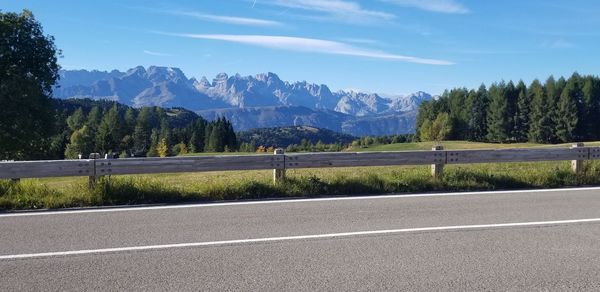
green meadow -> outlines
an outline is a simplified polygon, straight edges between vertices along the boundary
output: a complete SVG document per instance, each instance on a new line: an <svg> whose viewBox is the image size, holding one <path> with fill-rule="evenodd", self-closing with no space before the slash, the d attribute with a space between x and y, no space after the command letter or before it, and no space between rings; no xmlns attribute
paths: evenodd
<svg viewBox="0 0 600 292"><path fill-rule="evenodd" d="M489 190L531 188L551 188L590 185L600 185L600 161L585 162L583 173L572 174L568 160L558 162L449 165L445 167L443 179L437 180L431 177L429 166L346 167L342 168L288 170L286 181L278 184L272 183L272 171L238 171L116 176L102 178L94 188L88 188L88 177L33 179L24 179L19 182L0 181L0 209L12 210L124 205L129 204L153 204L284 198L331 196L372 195L388 193L400 193ZM545 146L534 144L493 144L450 141L441 143L447 149L513 148L540 146L545 147L567 147L571 144ZM350 151L391 151L431 149L434 143L430 142L374 145L370 148L354 149ZM599 141L585 145L600 145Z"/></svg>

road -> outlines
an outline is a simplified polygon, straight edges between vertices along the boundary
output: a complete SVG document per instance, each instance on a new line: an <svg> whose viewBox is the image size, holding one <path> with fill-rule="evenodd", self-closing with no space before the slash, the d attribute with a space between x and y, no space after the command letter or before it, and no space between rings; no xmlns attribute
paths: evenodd
<svg viewBox="0 0 600 292"><path fill-rule="evenodd" d="M362 291L385 290L600 290L600 188L382 196L165 206L0 214L0 290L62 290L174 290L179 291L222 290L285 291L343 290Z"/></svg>

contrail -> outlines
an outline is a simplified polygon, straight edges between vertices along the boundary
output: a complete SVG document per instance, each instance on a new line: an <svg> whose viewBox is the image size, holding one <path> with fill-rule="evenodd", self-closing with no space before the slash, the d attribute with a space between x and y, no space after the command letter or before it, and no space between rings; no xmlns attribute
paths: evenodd
<svg viewBox="0 0 600 292"><path fill-rule="evenodd" d="M257 1L258 0L254 0L252 7L253 8L254 8Z"/></svg>

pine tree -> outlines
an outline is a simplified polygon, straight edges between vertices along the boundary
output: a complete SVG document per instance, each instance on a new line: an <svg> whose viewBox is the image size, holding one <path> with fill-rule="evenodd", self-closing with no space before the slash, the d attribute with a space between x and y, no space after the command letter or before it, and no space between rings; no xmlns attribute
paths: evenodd
<svg viewBox="0 0 600 292"><path fill-rule="evenodd" d="M546 81L544 86L546 99L545 102L548 105L546 109L547 111L546 115L549 117L548 126L552 130L549 138L546 143L555 143L559 140L556 136L556 130L558 119L559 121L558 106L557 108L559 97L563 88L564 79L560 78L558 84L555 79L551 75Z"/></svg>
<svg viewBox="0 0 600 292"><path fill-rule="evenodd" d="M74 111L72 115L67 118L67 124L71 131L75 131L82 128L85 122L85 116L81 107L78 108L78 109Z"/></svg>
<svg viewBox="0 0 600 292"><path fill-rule="evenodd" d="M419 129L418 134L420 138L420 140L424 142L426 141L430 141L434 140L434 139L431 134L432 133L431 128L431 126L432 122L428 119L424 120L424 121Z"/></svg>
<svg viewBox="0 0 600 292"><path fill-rule="evenodd" d="M578 89L575 79L571 82L568 82L559 98L558 109L558 121L556 127L556 137L562 142L573 142L574 140L579 138L576 131L579 120L579 114L577 104Z"/></svg>
<svg viewBox="0 0 600 292"><path fill-rule="evenodd" d="M142 108L137 117L133 134L134 146L134 151L137 153L147 153L151 145L151 117L150 108L145 107Z"/></svg>
<svg viewBox="0 0 600 292"><path fill-rule="evenodd" d="M440 142L446 140L449 136L452 130L449 120L450 120L448 113L442 113L438 115L438 116L432 124L431 127L431 136L435 141Z"/></svg>
<svg viewBox="0 0 600 292"><path fill-rule="evenodd" d="M83 126L81 129L74 131L70 138L70 142L67 146L65 150L65 157L72 159L78 158L80 154L81 156L87 158L93 151L93 137L90 132L88 126Z"/></svg>
<svg viewBox="0 0 600 292"><path fill-rule="evenodd" d="M516 141L516 137L515 128L516 121L515 119L517 115L518 101L519 92L517 88L512 81L509 81L504 89L504 94L506 98L507 102L507 110L506 115L507 115L506 119L508 124L507 132L508 140L512 142Z"/></svg>
<svg viewBox="0 0 600 292"><path fill-rule="evenodd" d="M122 138L121 135L121 121L120 121L118 109L115 103L108 112L103 116L97 131L96 134L96 145L98 150L102 153L106 153L112 150L118 152L118 148Z"/></svg>
<svg viewBox="0 0 600 292"><path fill-rule="evenodd" d="M583 100L585 111L583 115L583 119L582 123L585 128L586 140L595 140L600 139L600 83L598 79L594 77L589 76L585 78L583 88L582 87Z"/></svg>
<svg viewBox="0 0 600 292"><path fill-rule="evenodd" d="M89 113L87 117L86 125L87 125L89 130L93 131L95 133L98 127L101 120L101 116L102 114L100 108L97 106L93 106Z"/></svg>
<svg viewBox="0 0 600 292"><path fill-rule="evenodd" d="M199 139L196 131L194 131L191 136L190 139L187 144L190 152L192 153L196 153L199 152L197 146L195 146L199 144Z"/></svg>
<svg viewBox="0 0 600 292"><path fill-rule="evenodd" d="M499 84L493 84L490 88L489 93L490 99L490 103L487 116L487 124L488 132L486 138L492 142L506 142L509 138L510 129L512 129L509 117L509 109L508 100L505 91L506 86L503 82Z"/></svg>
<svg viewBox="0 0 600 292"><path fill-rule="evenodd" d="M523 81L520 81L515 89L518 91L518 96L516 112L514 119L514 134L516 142L523 142L527 141L528 134L530 126L531 101L530 97L527 93L527 88Z"/></svg>
<svg viewBox="0 0 600 292"><path fill-rule="evenodd" d="M237 138L234 130L232 124L228 121L224 119L225 130L226 134L226 143L225 141L226 146L231 150L229 151L235 151L238 147Z"/></svg>
<svg viewBox="0 0 600 292"><path fill-rule="evenodd" d="M162 138L158 144L157 149L157 150L159 157L167 157L169 153L169 146L166 138Z"/></svg>
<svg viewBox="0 0 600 292"><path fill-rule="evenodd" d="M488 102L487 101L487 91L484 85L481 85L477 92L473 91L469 92L469 98L471 101L470 111L468 124L469 130L469 140L474 141L483 141L487 133L487 113L486 111Z"/></svg>
<svg viewBox="0 0 600 292"><path fill-rule="evenodd" d="M528 135L529 141L537 143L551 143L554 129L553 126L552 118L548 109L550 106L547 102L546 92L540 82L536 79L531 84L528 91L529 98L531 101L531 110L529 131Z"/></svg>
<svg viewBox="0 0 600 292"><path fill-rule="evenodd" d="M460 140L464 140L468 139L468 134L470 115L471 114L469 110L472 105L472 100L468 98L469 93L466 88L458 88L450 91L448 97L449 111L446 112L449 116L447 123L450 129L449 137L448 138Z"/></svg>
<svg viewBox="0 0 600 292"><path fill-rule="evenodd" d="M127 108L126 113L125 111L124 118L123 129L125 133L130 134L134 132L136 123L135 113L133 109L131 108Z"/></svg>

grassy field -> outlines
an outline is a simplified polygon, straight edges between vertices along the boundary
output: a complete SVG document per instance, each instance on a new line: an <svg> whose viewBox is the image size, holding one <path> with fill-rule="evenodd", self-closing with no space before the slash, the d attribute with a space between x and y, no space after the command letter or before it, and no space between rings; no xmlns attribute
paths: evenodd
<svg viewBox="0 0 600 292"><path fill-rule="evenodd" d="M445 141L440 144L444 146L444 148L449 150L472 149L483 149L516 148L539 147L569 147L574 143L558 144L549 145L547 144L523 143L503 144L497 144L476 142L460 141ZM366 148L361 148L353 149L350 151L398 151L421 150L431 150L433 146L437 145L437 142L415 142L411 143L402 143L381 145L377 145ZM586 142L585 146L600 146L600 142Z"/></svg>
<svg viewBox="0 0 600 292"><path fill-rule="evenodd" d="M588 185L600 185L600 162L585 162L585 171L578 175L571 173L569 161L559 162L452 165L446 166L443 180L433 180L428 166L402 167L370 167L288 170L286 183L272 185L272 171L245 171L194 173L124 176L115 176L101 180L95 189L87 189L87 178L25 179L18 183L0 180L0 209L65 208L70 207L153 203L170 203L287 197L304 197L437 191L485 190L554 187ZM446 149L503 148L540 146L533 144L494 144L459 142L443 142ZM430 149L433 143L409 143L375 146L360 151L419 150ZM600 145L600 143L586 143L586 145Z"/></svg>

